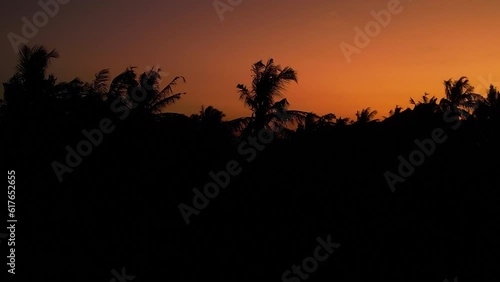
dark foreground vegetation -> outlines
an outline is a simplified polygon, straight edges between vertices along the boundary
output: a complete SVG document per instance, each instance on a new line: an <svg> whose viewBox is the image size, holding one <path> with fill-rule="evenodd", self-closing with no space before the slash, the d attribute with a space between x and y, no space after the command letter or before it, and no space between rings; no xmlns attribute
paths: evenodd
<svg viewBox="0 0 500 282"><path fill-rule="evenodd" d="M184 83L183 77L161 79L158 69L139 74L132 68L111 79L108 70L100 71L93 82L72 81L63 84L47 74L48 63L58 54L37 46L21 49L18 68L12 79L5 83L5 100L1 105L1 143L6 169L17 171L17 272L28 281L109 281L113 278L112 269L135 276L134 281L282 281L284 273L313 255L319 237L341 245L307 277L307 281L442 281L500 281L500 233L498 200L500 196L500 94L493 85L484 95L475 94L466 77L446 81L443 100L425 95L410 109L395 108L384 120L374 120L376 112L368 108L357 112L357 120L351 121L331 114L323 116L289 109L283 95L287 83L297 81L294 69L278 67L272 60L253 64L249 87L239 84L235 90L235 104L240 100L252 110L253 116L227 121L222 111L209 106L190 116L168 113L168 104L182 101L183 93L175 93L176 83ZM198 203L208 205L187 217L182 215L181 203L195 210L193 187L202 192L205 185L213 181L209 173L225 171L230 160L238 162L240 170L214 198ZM427 154L414 141L432 140L435 130L445 141L427 147ZM401 165L417 149L424 158L419 165ZM268 144L249 142L260 134L274 139ZM305 280L292 273L286 279L296 282ZM400 165L408 175L404 178L398 170Z"/></svg>

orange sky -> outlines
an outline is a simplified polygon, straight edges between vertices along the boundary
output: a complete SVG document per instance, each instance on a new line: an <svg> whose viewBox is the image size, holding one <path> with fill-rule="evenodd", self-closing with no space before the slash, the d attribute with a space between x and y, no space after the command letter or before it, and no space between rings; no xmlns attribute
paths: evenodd
<svg viewBox="0 0 500 282"><path fill-rule="evenodd" d="M401 13L393 14L389 25L381 30L361 52L353 55L349 64L339 47L342 42L354 45L355 27L364 28L373 18L371 11L386 10L391 0L307 0L244 0L231 11L224 13L222 22L211 0L161 0L125 1L73 0L61 6L59 11L27 44L41 44L59 51L61 58L54 61L49 71L65 82L77 76L89 82L99 69L110 68L114 76L132 64L142 71L148 66L159 65L172 75L186 76L187 84L177 89L189 92L179 102L167 110L187 114L196 113L202 105L212 105L226 113L228 119L250 114L238 99L236 83L250 84L250 66L257 61L272 58L283 66L290 66L297 70L299 81L297 85L291 84L286 95L291 104L291 108L323 114L332 112L340 116L354 117L355 111L368 107L378 110L380 118L396 105L407 107L410 96L419 99L425 91L442 98L443 94L443 80L467 75L482 95L485 90L484 82L500 82L500 74L495 67L500 61L500 55L497 51L500 41L496 33L500 30L499 0L400 0ZM36 1L22 0L4 5L1 29L4 39L0 41L0 51L3 64L0 79L4 82L12 75L16 57L7 35L10 31L21 35L22 17L32 18L33 14L41 9ZM231 1L219 0L225 4Z"/></svg>

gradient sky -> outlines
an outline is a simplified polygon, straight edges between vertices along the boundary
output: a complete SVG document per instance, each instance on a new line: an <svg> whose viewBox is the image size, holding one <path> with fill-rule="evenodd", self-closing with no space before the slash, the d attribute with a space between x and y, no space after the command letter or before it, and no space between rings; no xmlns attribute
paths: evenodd
<svg viewBox="0 0 500 282"><path fill-rule="evenodd" d="M236 89L238 83L250 84L250 68L253 63L270 58L282 66L290 66L297 71L299 84L291 84L286 94L292 108L321 114L332 113L353 118L356 111L366 107L378 110L380 118L396 105L408 107L410 97L420 98L425 91L442 98L444 79L468 76L480 94L485 94L485 84L500 81L500 74L496 67L500 62L499 45L500 18L498 14L500 6L499 0L401 0L402 13L392 15L391 23L382 29L360 53L352 55L352 62L348 63L340 48L342 42L354 45L355 27L364 28L373 18L370 12L386 9L390 0L244 0L230 12L224 13L222 22L211 0L146 0L138 1L116 0L71 0L29 41L28 45L39 44L59 50L61 57L53 61L48 73L54 73L59 81L68 81L76 77L90 82L96 72L104 68L111 68L113 77L129 66L137 66L139 71L144 71L147 66L159 65L170 74L165 80L177 75L184 75L188 83L176 89L189 93L167 110L189 115L199 111L201 105L212 105L226 113L228 119L249 115L249 110L239 101ZM10 31L21 35L22 17L32 18L34 13L41 10L38 1L18 0L2 4L0 54L3 66L0 72L0 81L6 82L13 73L17 58L7 36Z"/></svg>

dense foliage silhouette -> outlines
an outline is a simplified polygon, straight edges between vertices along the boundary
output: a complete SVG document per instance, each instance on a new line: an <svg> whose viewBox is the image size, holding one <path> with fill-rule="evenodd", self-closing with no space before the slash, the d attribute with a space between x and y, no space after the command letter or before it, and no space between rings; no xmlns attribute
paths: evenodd
<svg viewBox="0 0 500 282"><path fill-rule="evenodd" d="M132 66L111 80L109 68L99 71L92 82L84 82L77 78L69 82L58 82L56 76L46 74L50 61L58 57L58 52L35 46L21 48L17 68L11 79L4 84L5 100L0 102L0 130L5 166L17 172L19 226L18 271L28 281L109 281L112 277L109 270L126 268L127 273L136 276L135 281L280 281L283 272L312 254L318 237L330 235L340 246L307 281L441 281L458 277L458 281L499 281L498 254L500 250L498 217L500 213L500 169L499 162L500 94L492 84L485 97L476 93L466 77L444 81L444 96L440 101L426 94L418 101L411 99L412 108L397 107L383 120L375 119L377 112L369 108L358 111L356 122L331 114L324 115L288 109L289 105L284 95L288 82L299 82L295 69L277 66L272 59L255 63L252 68L250 88L240 84L235 88L235 102L252 109L252 116L227 121L222 110L209 106L190 116L168 112L168 106L190 93L175 92L176 83L189 81L178 75L164 86L158 68L139 74ZM229 160L237 160L244 170L187 226L177 207L181 203L191 204L193 187L201 188L210 181L209 172L223 170ZM392 193L383 177L386 170L398 171L398 155L406 157L416 148L414 140L429 138L434 128L442 128L449 138ZM74 148L86 138L81 131L98 128L101 119L110 118L117 129L103 136L103 141L59 182L52 165L54 161L65 162L67 145ZM238 146L263 128L275 131L275 138L249 164L239 152Z"/></svg>

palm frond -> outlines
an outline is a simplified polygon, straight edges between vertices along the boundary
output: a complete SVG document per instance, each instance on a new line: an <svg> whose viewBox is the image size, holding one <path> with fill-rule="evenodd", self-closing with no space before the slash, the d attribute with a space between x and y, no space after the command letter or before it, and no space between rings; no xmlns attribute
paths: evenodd
<svg viewBox="0 0 500 282"><path fill-rule="evenodd" d="M289 67L285 67L279 74L277 78L278 81L287 81L292 80L296 82L297 82L297 75L295 70Z"/></svg>
<svg viewBox="0 0 500 282"><path fill-rule="evenodd" d="M183 82L186 83L186 79L182 76L177 76L164 88L159 92L160 96L165 95L171 95L173 92L173 87L177 85L178 84L178 80L182 79Z"/></svg>
<svg viewBox="0 0 500 282"><path fill-rule="evenodd" d="M242 117L228 121L223 122L230 131L235 132L240 132L249 126L249 124L255 119L252 117Z"/></svg>
<svg viewBox="0 0 500 282"><path fill-rule="evenodd" d="M186 92L182 92L184 93L177 93L162 99L159 101L150 106L151 112L156 113L160 113L165 106L175 103L176 101L181 99L181 96L186 94Z"/></svg>
<svg viewBox="0 0 500 282"><path fill-rule="evenodd" d="M133 68L127 68L126 70L113 79L109 88L108 96L113 99L123 98L127 95L128 91L139 85L139 84L136 80L136 74Z"/></svg>
<svg viewBox="0 0 500 282"><path fill-rule="evenodd" d="M105 92L107 87L107 82L109 81L110 75L110 69L108 68L109 69L104 69L95 74L95 78L93 82L92 83L93 89L98 92Z"/></svg>

